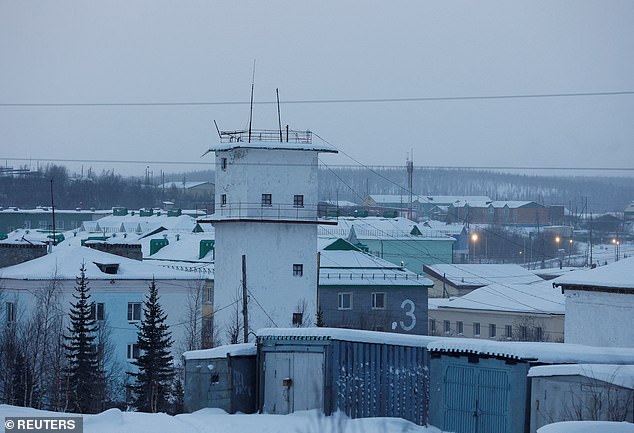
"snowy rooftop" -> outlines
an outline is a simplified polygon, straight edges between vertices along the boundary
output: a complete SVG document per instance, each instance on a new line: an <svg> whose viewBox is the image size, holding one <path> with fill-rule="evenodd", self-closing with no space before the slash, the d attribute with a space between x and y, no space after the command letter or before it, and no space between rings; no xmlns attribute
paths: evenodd
<svg viewBox="0 0 634 433"><path fill-rule="evenodd" d="M567 376L574 375L582 376L617 385L625 388L634 389L634 365L593 364L569 364L565 365L558 365L538 366L530 368L528 375L530 377Z"/></svg>
<svg viewBox="0 0 634 433"><path fill-rule="evenodd" d="M440 337L401 334L386 332L368 331L351 329L329 328L264 328L257 331L257 336L259 340L266 339L286 339L309 340L333 340L382 344L418 347L425 346L429 343L440 339Z"/></svg>
<svg viewBox="0 0 634 433"><path fill-rule="evenodd" d="M240 343L242 344L225 345L213 348L183 352L182 357L187 360L207 359L220 358L225 358L228 356L245 356L256 355L257 349L255 343Z"/></svg>
<svg viewBox="0 0 634 433"><path fill-rule="evenodd" d="M477 289L463 296L451 298L438 298L429 300L431 308L446 309L458 309L485 310L550 314L565 314L565 298L561 291L553 288L551 282L539 282L532 284L492 284Z"/></svg>
<svg viewBox="0 0 634 433"><path fill-rule="evenodd" d="M87 278L95 280L153 279L196 279L200 277L197 273L180 271L144 262L106 253L86 247L73 246L57 248L50 254L19 264L3 268L0 273L0 278L5 279L32 280L49 280L55 275L58 279L73 280L78 276L82 263L85 263ZM109 265L118 264L117 274L104 273L97 264Z"/></svg>
<svg viewBox="0 0 634 433"><path fill-rule="evenodd" d="M333 285L337 286L344 285L367 286L425 286L432 287L433 281L420 276L385 260L367 253L351 250L346 251L332 250L322 250L320 264L320 285Z"/></svg>
<svg viewBox="0 0 634 433"><path fill-rule="evenodd" d="M585 286L611 288L634 289L634 257L630 257L610 264L593 269L580 270L553 280L557 286Z"/></svg>
<svg viewBox="0 0 634 433"><path fill-rule="evenodd" d="M426 265L424 268L425 272L437 278L445 277L448 282L456 287L465 286L483 286L493 284L502 284L506 285L523 284L528 284L543 281L540 277L517 264L437 264L433 265Z"/></svg>
<svg viewBox="0 0 634 433"><path fill-rule="evenodd" d="M196 224L196 219L188 215L172 216L168 216L167 211L156 211L152 216L140 216L138 213L119 216L109 216L93 221L87 221L83 222L82 227L83 231L95 233L99 232L104 233L122 233L147 234L162 228L174 231L191 232L194 228Z"/></svg>
<svg viewBox="0 0 634 433"><path fill-rule="evenodd" d="M211 183L207 181L192 181L188 182L178 181L173 181L171 182L167 182L159 185L156 187L160 189L164 188L167 189L171 188L184 189L188 189L207 184Z"/></svg>
<svg viewBox="0 0 634 433"><path fill-rule="evenodd" d="M326 226L319 226L319 234L347 238L352 230L359 240L368 239L415 240L420 239L439 238L447 240L451 240L446 233L441 230L422 226L417 224L409 219L400 217L396 218L368 217L363 218L347 217L341 217L337 219L338 224L336 227ZM416 235L412 234L416 229L422 235Z"/></svg>
<svg viewBox="0 0 634 433"><path fill-rule="evenodd" d="M428 343L428 351L437 352L475 354L535 362L555 364L570 363L605 364L634 364L634 348L608 347L599 347L565 343L527 342L510 342L460 338L444 338Z"/></svg>
<svg viewBox="0 0 634 433"><path fill-rule="evenodd" d="M291 141L287 142L273 141L257 141L257 134L251 142L243 141L238 141L223 143L212 145L209 149L210 152L227 151L239 148L257 149L276 150L287 150L308 151L312 151L330 153L338 153L338 150L331 146L326 144L315 144L308 142L295 142Z"/></svg>
<svg viewBox="0 0 634 433"><path fill-rule="evenodd" d="M429 204L446 205L454 204L458 202L489 202L492 200L487 196L435 196L413 195L411 200L414 202ZM367 197L378 204L392 204L396 203L409 204L409 194L404 194L388 195L372 194Z"/></svg>

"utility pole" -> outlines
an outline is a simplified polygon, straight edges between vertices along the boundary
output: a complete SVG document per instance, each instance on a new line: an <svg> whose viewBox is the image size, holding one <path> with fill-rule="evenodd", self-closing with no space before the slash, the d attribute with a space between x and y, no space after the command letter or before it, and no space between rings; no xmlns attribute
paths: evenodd
<svg viewBox="0 0 634 433"><path fill-rule="evenodd" d="M52 219L52 230L53 236L52 241L52 245L56 245L56 241L55 222L55 217L53 189L53 180L51 177L50 184L51 201Z"/></svg>
<svg viewBox="0 0 634 433"><path fill-rule="evenodd" d="M411 221L413 218L412 202L413 190L413 149L411 152L411 158L409 155L406 162L408 181L409 201L408 206L408 217Z"/></svg>
<svg viewBox="0 0 634 433"><path fill-rule="evenodd" d="M246 269L246 255L242 255L242 295L243 311L242 309L243 317L243 328L244 332L243 336L243 340L246 344L248 341L249 334L248 317L248 311L247 292Z"/></svg>

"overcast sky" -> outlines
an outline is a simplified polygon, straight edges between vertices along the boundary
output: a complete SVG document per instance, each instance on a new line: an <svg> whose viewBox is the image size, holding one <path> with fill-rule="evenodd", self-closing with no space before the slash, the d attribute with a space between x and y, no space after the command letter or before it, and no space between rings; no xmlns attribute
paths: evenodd
<svg viewBox="0 0 634 433"><path fill-rule="evenodd" d="M283 103L289 101L411 98L634 91L634 1L622 1L355 1L132 1L0 0L0 104L194 102L249 101L253 62L256 61L255 102L275 101L275 87L280 87L282 122L295 129L310 129L364 164L404 165L407 153L413 149L415 164L438 166L517 166L634 167L634 95L358 103ZM212 161L199 158L217 139L213 119L224 129L239 129L248 125L249 105L135 106L0 106L0 158L11 167L23 163L6 158L110 160L170 161ZM275 105L255 105L254 128L277 128ZM129 165L110 163L92 168L113 168L121 173L142 175L147 164ZM344 155L324 157L331 164L354 163ZM175 171L175 167L152 163L151 169Z"/></svg>

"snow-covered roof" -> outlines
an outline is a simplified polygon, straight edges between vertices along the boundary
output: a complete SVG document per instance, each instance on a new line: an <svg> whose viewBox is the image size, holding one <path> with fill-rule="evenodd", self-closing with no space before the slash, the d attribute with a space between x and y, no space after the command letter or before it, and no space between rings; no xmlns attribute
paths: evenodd
<svg viewBox="0 0 634 433"><path fill-rule="evenodd" d="M329 153L338 153L338 150L331 146L323 143L321 144L306 143L290 142L260 141L242 142L244 141L234 141L236 142L220 143L211 146L208 151L212 152L233 150L239 148L257 149L276 150L287 150L310 151Z"/></svg>
<svg viewBox="0 0 634 433"><path fill-rule="evenodd" d="M183 358L187 360L209 359L220 358L225 358L228 356L248 356L255 355L257 351L257 347L255 343L242 343L240 344L236 344L219 346L214 348L189 351L183 353Z"/></svg>
<svg viewBox="0 0 634 433"><path fill-rule="evenodd" d="M528 284L543 281L540 277L536 275L519 265L515 264L435 264L433 265L425 265L424 270L427 273L435 277L440 278L444 276L447 281L455 287L466 286L483 286L493 284L502 284L506 285L523 284Z"/></svg>
<svg viewBox="0 0 634 433"><path fill-rule="evenodd" d="M370 343L419 347L424 347L429 343L440 339L440 337L401 334L386 332L370 331L351 329L329 328L263 328L257 331L258 340L275 339L316 340L333 340Z"/></svg>
<svg viewBox="0 0 634 433"><path fill-rule="evenodd" d="M351 230L354 230L357 238L361 240L367 239L411 240L417 240L435 238L439 238L445 240L454 240L446 235L447 234L437 229L433 229L419 225L409 219L401 217L394 218L372 217L359 218L351 217L338 217L338 226L319 226L319 234L335 236L345 238L349 236ZM412 232L416 228L422 235L413 235Z"/></svg>
<svg viewBox="0 0 634 433"><path fill-rule="evenodd" d="M364 252L352 250L343 251L335 250L322 250L320 264L320 286L339 286L343 285L352 286L425 286L430 287L434 285L432 281L385 260Z"/></svg>
<svg viewBox="0 0 634 433"><path fill-rule="evenodd" d="M461 309L535 313L544 314L565 314L565 298L561 291L553 288L551 282L539 282L532 284L491 284L477 289L463 296L443 299L435 304L436 309Z"/></svg>
<svg viewBox="0 0 634 433"><path fill-rule="evenodd" d="M574 286L597 287L605 288L634 289L634 257L630 257L607 265L591 269L580 270L553 280L554 284L570 289L574 289Z"/></svg>
<svg viewBox="0 0 634 433"><path fill-rule="evenodd" d="M168 182L158 185L157 188L161 189L163 188L168 189L173 187L180 189L188 189L207 184L211 184L211 182L205 181L184 181L186 182L180 181L171 181L173 182Z"/></svg>
<svg viewBox="0 0 634 433"><path fill-rule="evenodd" d="M39 207L32 209L23 209L15 207L0 207L0 213L17 213L40 214L44 214L51 215L52 212L50 207ZM58 209L56 206L55 211L56 214L84 214L101 215L105 215L112 214L112 210L106 210L98 209L100 210L90 209Z"/></svg>
<svg viewBox="0 0 634 433"><path fill-rule="evenodd" d="M436 196L414 195L412 197L412 201L415 202L427 204L444 205L446 206L451 204L469 202L489 202L492 200L487 196ZM396 203L409 204L409 194L405 193L403 194L384 195L378 194L372 194L367 197L378 204L391 204Z"/></svg>
<svg viewBox="0 0 634 433"><path fill-rule="evenodd" d="M110 254L86 247L74 246L58 247L50 254L22 263L4 268L0 271L0 278L4 279L27 280L50 280L54 275L57 279L66 280L74 280L78 275L83 262L85 263L86 275L89 280L113 280L136 279L148 280L153 278L160 279L180 279L187 280L200 278L197 273L169 269L158 265ZM109 265L118 264L117 274L110 274L102 271L97 264Z"/></svg>
<svg viewBox="0 0 634 433"><path fill-rule="evenodd" d="M125 215L113 215L104 217L94 221L86 221L82 223L83 230L87 232L124 233L147 234L156 230L162 228L174 231L191 232L194 228L196 224L196 219L188 215L172 216L168 216L167 211L156 211L152 216L140 216L138 213Z"/></svg>
<svg viewBox="0 0 634 433"><path fill-rule="evenodd" d="M358 204L350 201L342 200L322 200L324 201L320 201L320 203L324 203L329 205L341 207L355 207L359 206Z"/></svg>
<svg viewBox="0 0 634 433"><path fill-rule="evenodd" d="M530 368L528 375L530 377L570 376L582 376L590 378L630 389L634 389L634 365L595 364L565 364L563 365L558 365L538 366Z"/></svg>
<svg viewBox="0 0 634 433"><path fill-rule="evenodd" d="M530 342L500 341L485 340L466 338L444 338L428 343L428 351L437 352L472 354L490 356L535 362L555 364L570 363L605 364L634 364L634 348L610 347L599 347L565 343Z"/></svg>

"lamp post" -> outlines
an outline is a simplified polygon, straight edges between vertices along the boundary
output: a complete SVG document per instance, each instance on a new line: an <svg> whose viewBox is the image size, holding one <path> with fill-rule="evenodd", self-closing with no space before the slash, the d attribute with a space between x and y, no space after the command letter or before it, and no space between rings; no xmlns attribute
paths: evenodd
<svg viewBox="0 0 634 433"><path fill-rule="evenodd" d="M562 260L560 248L559 249L561 239L559 235L558 234L555 238L555 240L557 247L557 256L559 259L559 267L561 270L562 266Z"/></svg>
<svg viewBox="0 0 634 433"><path fill-rule="evenodd" d="M611 240L614 245L615 249L615 261L619 261L620 257L620 241L618 238L615 238Z"/></svg>
<svg viewBox="0 0 634 433"><path fill-rule="evenodd" d="M473 244L473 257L472 262L474 261L476 252L476 243L478 239L478 235L477 233L473 233L471 236L471 240Z"/></svg>

